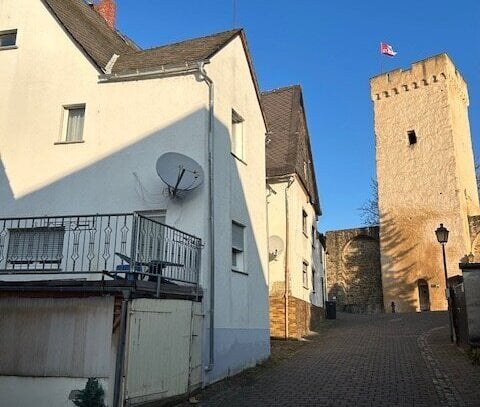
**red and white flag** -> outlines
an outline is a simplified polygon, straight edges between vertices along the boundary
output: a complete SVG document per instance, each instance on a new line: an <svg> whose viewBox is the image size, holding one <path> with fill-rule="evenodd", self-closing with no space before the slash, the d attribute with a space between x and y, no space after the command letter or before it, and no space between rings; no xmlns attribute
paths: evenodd
<svg viewBox="0 0 480 407"><path fill-rule="evenodd" d="M384 42L381 42L380 45L380 50L381 54L393 57L394 56L398 53L393 50L392 46Z"/></svg>

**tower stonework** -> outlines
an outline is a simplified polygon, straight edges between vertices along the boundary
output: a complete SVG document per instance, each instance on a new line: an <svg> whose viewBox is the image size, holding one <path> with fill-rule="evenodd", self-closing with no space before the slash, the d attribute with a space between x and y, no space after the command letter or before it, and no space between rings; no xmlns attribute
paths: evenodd
<svg viewBox="0 0 480 407"><path fill-rule="evenodd" d="M446 53L413 64L409 70L398 69L375 77L370 80L375 122L376 156L380 221L380 241L382 280L385 310L391 310L391 303L395 301L396 311L445 310L447 306L441 248L436 239L435 230L441 222L451 232L446 247L448 276L452 276L460 273L458 266L459 259L471 251L468 216L478 215L478 197L468 115L468 96L466 83Z"/></svg>

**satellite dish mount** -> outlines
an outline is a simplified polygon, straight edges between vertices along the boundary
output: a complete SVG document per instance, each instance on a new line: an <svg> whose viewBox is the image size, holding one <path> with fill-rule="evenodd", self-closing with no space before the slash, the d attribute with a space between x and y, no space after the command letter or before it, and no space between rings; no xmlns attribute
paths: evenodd
<svg viewBox="0 0 480 407"><path fill-rule="evenodd" d="M171 197L177 197L188 191L193 190L203 183L204 175L203 169L201 167L196 161L182 154L170 152L171 153L166 153L159 157L156 163L156 170L158 175L167 186L166 190Z"/></svg>

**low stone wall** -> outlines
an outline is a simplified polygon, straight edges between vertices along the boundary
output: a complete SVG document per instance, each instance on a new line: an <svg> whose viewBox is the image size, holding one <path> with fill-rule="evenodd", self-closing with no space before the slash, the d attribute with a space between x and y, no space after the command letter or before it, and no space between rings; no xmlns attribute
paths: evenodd
<svg viewBox="0 0 480 407"><path fill-rule="evenodd" d="M289 296L288 301L288 338L298 339L309 334L312 331L317 330L324 319L324 312L323 308L314 305L295 297ZM270 336L274 338L285 338L285 296L272 296L269 298L270 304Z"/></svg>
<svg viewBox="0 0 480 407"><path fill-rule="evenodd" d="M327 260L327 293L329 300L336 298L338 311L357 313L374 313L383 311L383 300L379 237L379 227L365 227L335 231L326 232Z"/></svg>

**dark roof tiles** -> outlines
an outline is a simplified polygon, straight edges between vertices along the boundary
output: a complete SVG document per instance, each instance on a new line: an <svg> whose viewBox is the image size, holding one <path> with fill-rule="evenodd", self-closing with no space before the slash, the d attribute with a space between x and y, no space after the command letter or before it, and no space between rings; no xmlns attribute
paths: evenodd
<svg viewBox="0 0 480 407"><path fill-rule="evenodd" d="M266 118L269 131L268 137L269 141L266 147L266 165L267 177L276 177L296 173L303 183L318 214L321 213L312 155L303 102L301 87L297 84L289 87L282 88L262 93L261 99ZM307 171L303 168L306 163Z"/></svg>
<svg viewBox="0 0 480 407"><path fill-rule="evenodd" d="M99 68L103 71L114 54L120 55L113 67L112 73L119 74L137 71L144 71L158 69L167 66L177 66L208 59L235 37L241 33L240 29L232 30L203 37L184 41L144 50L139 49L134 43L119 32L110 28L105 21L94 8L83 0L42 0L47 6L69 34Z"/></svg>

